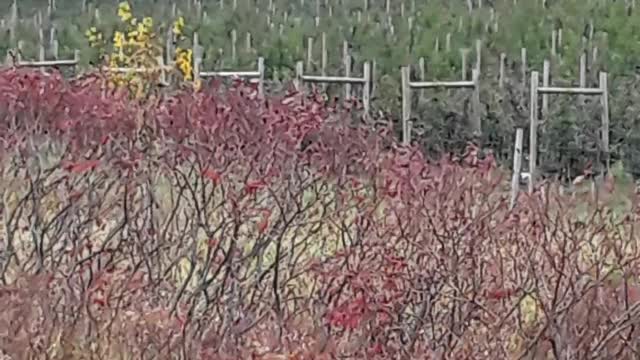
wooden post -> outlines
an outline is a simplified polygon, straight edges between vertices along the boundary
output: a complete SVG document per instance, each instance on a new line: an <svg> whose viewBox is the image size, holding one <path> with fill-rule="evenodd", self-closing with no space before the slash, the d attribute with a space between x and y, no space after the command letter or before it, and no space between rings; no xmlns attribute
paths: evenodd
<svg viewBox="0 0 640 360"><path fill-rule="evenodd" d="M609 138L609 108L608 95L609 97L608 88L608 76L607 72L600 72L599 77L599 87L602 91L601 99L602 113L602 149L605 154L607 172L610 168Z"/></svg>
<svg viewBox="0 0 640 360"><path fill-rule="evenodd" d="M326 33L322 31L321 38L321 75L326 77L327 73L328 58L327 49L327 40ZM324 83L322 88L324 92L325 90L326 92L327 87Z"/></svg>
<svg viewBox="0 0 640 360"><path fill-rule="evenodd" d="M258 64L259 79L258 92L258 96L259 94L260 98L264 98L265 94L264 84L265 74L265 67L264 58L259 56L257 66Z"/></svg>
<svg viewBox="0 0 640 360"><path fill-rule="evenodd" d="M18 63L22 61L22 56L24 45L24 41L22 40L18 40L17 44L18 52L17 57Z"/></svg>
<svg viewBox="0 0 640 360"><path fill-rule="evenodd" d="M172 29L168 29L165 44L165 63L169 65L169 64L173 64L174 60L173 41L175 36L173 33ZM194 34L194 41L197 40L197 34ZM195 57L195 49L192 50L194 55Z"/></svg>
<svg viewBox="0 0 640 360"><path fill-rule="evenodd" d="M51 50L53 59L59 59L59 41L56 39L54 39Z"/></svg>
<svg viewBox="0 0 640 360"><path fill-rule="evenodd" d="M472 69L472 80L474 84L473 94L472 99L472 113L473 111L472 119L473 123L472 128L475 134L479 136L482 130L481 123L481 114L480 91L480 69Z"/></svg>
<svg viewBox="0 0 640 360"><path fill-rule="evenodd" d="M235 66L237 64L236 59L237 61L237 33L235 29L231 29L231 54L232 62Z"/></svg>
<svg viewBox="0 0 640 360"><path fill-rule="evenodd" d="M452 34L451 33L447 33L445 40L445 50L448 54L451 50L451 38Z"/></svg>
<svg viewBox="0 0 640 360"><path fill-rule="evenodd" d="M345 77L349 77L351 73L351 57L349 49L349 45L347 41L343 41L343 60ZM347 83L345 83L345 99L347 100L351 98L351 84Z"/></svg>
<svg viewBox="0 0 640 360"><path fill-rule="evenodd" d="M563 32L562 28L561 28L557 30L557 50L561 52L562 48L563 38Z"/></svg>
<svg viewBox="0 0 640 360"><path fill-rule="evenodd" d="M555 30L552 31L551 44L551 54L553 58L555 58L557 54L557 31Z"/></svg>
<svg viewBox="0 0 640 360"><path fill-rule="evenodd" d="M530 98L530 131L529 154L529 171L530 175L529 180L529 192L533 193L536 177L537 151L537 139L538 117L538 105L537 103L538 95L539 73L536 71L532 71L531 76L531 82L530 87L531 91Z"/></svg>
<svg viewBox="0 0 640 360"><path fill-rule="evenodd" d="M460 49L462 66L461 67L461 80L463 80L463 81L467 79L467 59L468 49Z"/></svg>
<svg viewBox="0 0 640 360"><path fill-rule="evenodd" d="M513 168L512 180L511 187L510 210L514 209L517 199L519 191L520 185L521 170L522 162L523 138L523 128L516 128L516 136L514 149Z"/></svg>
<svg viewBox="0 0 640 360"><path fill-rule="evenodd" d="M410 66L403 66L401 70L402 98L402 132L403 138L402 143L407 146L410 145L411 139L411 127L410 123L411 111L411 99L410 76Z"/></svg>
<svg viewBox="0 0 640 360"><path fill-rule="evenodd" d="M579 86L582 88L586 88L586 54L583 52L580 57L579 62ZM582 95L579 96L579 101L581 105L585 105L585 97Z"/></svg>
<svg viewBox="0 0 640 360"><path fill-rule="evenodd" d="M310 69L312 68L313 54L313 37L308 37L307 40L307 68Z"/></svg>
<svg viewBox="0 0 640 360"><path fill-rule="evenodd" d="M161 85L165 86L168 85L165 66L163 57L161 55L156 57L156 62L160 69L160 77L159 81Z"/></svg>
<svg viewBox="0 0 640 360"><path fill-rule="evenodd" d="M373 98L376 93L377 87L376 77L377 72L377 63L375 59L372 60L371 71L371 98L372 96Z"/></svg>
<svg viewBox="0 0 640 360"><path fill-rule="evenodd" d="M38 31L39 39L39 54L38 58L40 62L44 62L46 58L46 52L44 36L44 30L41 26ZM40 70L43 74L46 72L44 67L40 68Z"/></svg>
<svg viewBox="0 0 640 360"><path fill-rule="evenodd" d="M199 40L198 33L194 31L193 38L193 50L192 50L194 62L193 67L193 79L197 84L200 80L200 76L202 60L202 52L201 48L199 44Z"/></svg>
<svg viewBox="0 0 640 360"><path fill-rule="evenodd" d="M364 118L369 121L370 113L370 104L371 82L371 68L370 64L367 60L363 65L363 75L364 79L363 90L363 98Z"/></svg>
<svg viewBox="0 0 640 360"><path fill-rule="evenodd" d="M481 70L481 57L482 45L482 41L479 39L477 39L475 43L476 55L476 69Z"/></svg>
<svg viewBox="0 0 640 360"><path fill-rule="evenodd" d="M421 81L425 81L426 79L426 74L425 61L424 57L420 57L418 63L420 73L420 77ZM425 93L424 89L420 89L420 96L421 100L423 97L424 99Z"/></svg>
<svg viewBox="0 0 640 360"><path fill-rule="evenodd" d="M295 89L299 92L302 92L303 75L304 69L304 64L301 60L296 63L296 75L294 81L294 85Z"/></svg>
<svg viewBox="0 0 640 360"><path fill-rule="evenodd" d="M506 54L501 52L500 56L499 73L499 87L504 89L505 72Z"/></svg>
<svg viewBox="0 0 640 360"><path fill-rule="evenodd" d="M249 53L251 51L252 47L252 37L250 32L248 32L246 33L245 42L245 48L247 53Z"/></svg>
<svg viewBox="0 0 640 360"><path fill-rule="evenodd" d="M10 22L9 27L10 43L13 44L16 42L16 36L17 26L19 21L18 14L18 7L17 0L13 0L11 8L10 20L8 21Z"/></svg>
<svg viewBox="0 0 640 360"><path fill-rule="evenodd" d="M524 94L526 89L527 79L528 79L527 74L528 69L527 68L527 49L525 48L521 48L521 70L522 82L523 86L522 87L522 92L524 96Z"/></svg>
<svg viewBox="0 0 640 360"><path fill-rule="evenodd" d="M546 58L543 63L543 87L550 87L550 61ZM548 119L549 103L549 95L545 93L542 96L542 119L543 121Z"/></svg>
<svg viewBox="0 0 640 360"><path fill-rule="evenodd" d="M76 64L74 68L74 70L76 71L76 75L77 74L80 64L80 51L79 49L75 49L74 52L74 60Z"/></svg>

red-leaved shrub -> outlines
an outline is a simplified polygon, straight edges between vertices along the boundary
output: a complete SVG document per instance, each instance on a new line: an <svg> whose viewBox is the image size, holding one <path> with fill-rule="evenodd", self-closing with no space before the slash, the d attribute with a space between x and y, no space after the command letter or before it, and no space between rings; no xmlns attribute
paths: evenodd
<svg viewBox="0 0 640 360"><path fill-rule="evenodd" d="M238 82L230 88L207 86L200 92L157 93L145 101L131 101L125 92L109 90L97 76L65 83L60 76L11 70L0 73L0 128L2 172L2 209L0 227L0 350L10 358L87 359L141 358L146 359L512 359L635 359L640 348L638 326L640 319L635 194L623 212L615 212L599 203L584 210L549 187L530 196L521 195L515 209L509 210L505 178L490 156L481 157L472 145L462 158L425 159L417 149L399 146L385 129L372 129L352 123L352 114L315 96L291 93L281 98L259 98L255 87Z"/></svg>

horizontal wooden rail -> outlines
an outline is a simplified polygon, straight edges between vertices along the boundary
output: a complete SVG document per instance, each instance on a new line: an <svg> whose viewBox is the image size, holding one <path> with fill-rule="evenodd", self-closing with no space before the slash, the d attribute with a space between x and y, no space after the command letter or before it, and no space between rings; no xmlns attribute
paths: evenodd
<svg viewBox="0 0 640 360"><path fill-rule="evenodd" d="M75 59L71 59L69 60L56 60L34 61L22 61L16 62L15 66L22 67L30 67L39 68L44 67L77 66L79 61Z"/></svg>
<svg viewBox="0 0 640 360"><path fill-rule="evenodd" d="M304 75L300 78L305 82L316 83L323 83L346 84L364 84L366 80L363 78L350 77L328 76Z"/></svg>
<svg viewBox="0 0 640 360"><path fill-rule="evenodd" d="M603 90L599 88L591 88L569 87L538 87L537 91L540 94L559 94L582 95L603 95Z"/></svg>
<svg viewBox="0 0 640 360"><path fill-rule="evenodd" d="M157 67L132 68L124 67L104 67L103 70L118 73L146 73L160 71L170 71L175 68L168 66L159 66Z"/></svg>
<svg viewBox="0 0 640 360"><path fill-rule="evenodd" d="M13 64L11 64L10 56L7 57L8 65L12 65L18 67L36 68L59 67L74 67L79 65L80 59L80 50L74 50L74 59L49 60L45 60L42 51L41 54L41 59L36 61L26 60L22 60L22 56L20 54L22 44L20 41L19 46L19 52L17 58L13 62Z"/></svg>
<svg viewBox="0 0 640 360"><path fill-rule="evenodd" d="M234 77L255 78L259 78L262 74L258 71L208 71L204 72L200 72L199 74L201 78L214 77Z"/></svg>
<svg viewBox="0 0 640 360"><path fill-rule="evenodd" d="M474 88L477 84L473 81L432 81L430 82L409 82L409 87L416 89L443 88Z"/></svg>
<svg viewBox="0 0 640 360"><path fill-rule="evenodd" d="M304 82L313 83L324 83L341 84L345 86L347 95L351 93L350 85L361 85L363 90L362 93L362 99L365 119L369 118L370 112L371 90L372 80L371 65L368 61L363 64L363 77L353 77L348 75L344 76L330 76L304 75L304 64L301 60L296 63L296 76L294 81L294 85L297 90L302 91Z"/></svg>

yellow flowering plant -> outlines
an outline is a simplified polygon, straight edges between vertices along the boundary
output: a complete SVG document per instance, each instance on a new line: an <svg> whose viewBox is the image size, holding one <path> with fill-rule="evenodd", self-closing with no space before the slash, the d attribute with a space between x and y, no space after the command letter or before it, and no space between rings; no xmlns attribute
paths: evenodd
<svg viewBox="0 0 640 360"><path fill-rule="evenodd" d="M194 81L193 68L193 50L188 48L177 47L175 53L175 65L180 72L184 80L190 81ZM180 16L173 22L172 31L174 39L174 43L182 42L186 40L185 33L184 35L185 22L184 17ZM195 80L194 85L196 89L199 89L201 84L199 80Z"/></svg>
<svg viewBox="0 0 640 360"><path fill-rule="evenodd" d="M153 19L149 17L138 18L134 15L131 5L127 2L121 2L118 7L117 14L120 20L120 24L114 32L111 41L110 48L105 41L105 37L96 27L92 27L84 33L91 47L99 49L102 55L106 55L110 83L111 87L120 86L126 86L137 98L144 97L153 88L152 84L158 83L160 76L168 70L161 68L158 59L162 59L162 46L156 33ZM192 50L177 49L175 62L176 70L182 74L184 80L189 81L193 79L192 72ZM184 18L180 17L173 25L172 29L176 38L183 39L184 23ZM125 69L137 69L131 72Z"/></svg>

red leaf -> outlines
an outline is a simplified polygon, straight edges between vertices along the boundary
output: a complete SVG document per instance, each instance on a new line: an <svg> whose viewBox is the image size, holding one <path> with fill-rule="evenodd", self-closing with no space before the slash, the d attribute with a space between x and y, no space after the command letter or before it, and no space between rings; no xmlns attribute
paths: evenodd
<svg viewBox="0 0 640 360"><path fill-rule="evenodd" d="M266 210L264 211L263 212L263 216L262 220L258 223L258 231L261 236L266 230L269 225L269 219L272 211Z"/></svg>
<svg viewBox="0 0 640 360"><path fill-rule="evenodd" d="M514 295L516 291L512 289L500 289L498 290L492 290L487 293L487 298L493 300L499 300L504 299L510 297Z"/></svg>
<svg viewBox="0 0 640 360"><path fill-rule="evenodd" d="M204 170L203 169L202 174L203 176L209 179L215 184L219 184L220 180L220 174L214 170L208 168Z"/></svg>
<svg viewBox="0 0 640 360"><path fill-rule="evenodd" d="M82 173L88 170L93 170L100 164L100 160L90 160L86 161L77 163L72 163L65 166L65 170L75 173Z"/></svg>
<svg viewBox="0 0 640 360"><path fill-rule="evenodd" d="M105 307L107 304L105 300L106 299L100 298L94 298L92 301L93 303L98 305L102 307Z"/></svg>
<svg viewBox="0 0 640 360"><path fill-rule="evenodd" d="M248 182L245 188L245 192L248 194L255 194L257 190L262 188L266 186L266 182L263 180L255 180L257 181L252 181Z"/></svg>

